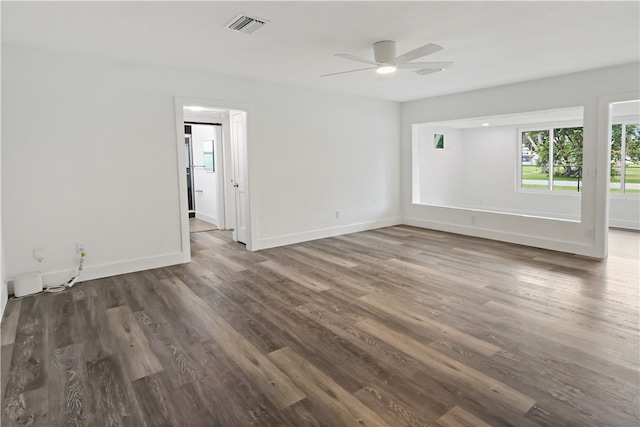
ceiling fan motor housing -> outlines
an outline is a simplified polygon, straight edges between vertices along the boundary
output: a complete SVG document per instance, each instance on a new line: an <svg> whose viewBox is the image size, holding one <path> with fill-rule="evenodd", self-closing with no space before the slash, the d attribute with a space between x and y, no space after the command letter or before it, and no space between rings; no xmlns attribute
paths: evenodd
<svg viewBox="0 0 640 427"><path fill-rule="evenodd" d="M385 40L387 41L379 41L373 44L374 52L374 58L377 63L389 64L393 65L396 57L396 45L395 41Z"/></svg>

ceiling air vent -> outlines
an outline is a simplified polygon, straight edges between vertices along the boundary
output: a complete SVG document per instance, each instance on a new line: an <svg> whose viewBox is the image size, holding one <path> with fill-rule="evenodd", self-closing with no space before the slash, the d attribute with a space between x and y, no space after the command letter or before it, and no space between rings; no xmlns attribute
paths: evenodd
<svg viewBox="0 0 640 427"><path fill-rule="evenodd" d="M240 14L228 23L225 27L232 30L237 31L248 34L252 33L264 25L268 21L264 19L250 16L245 14Z"/></svg>

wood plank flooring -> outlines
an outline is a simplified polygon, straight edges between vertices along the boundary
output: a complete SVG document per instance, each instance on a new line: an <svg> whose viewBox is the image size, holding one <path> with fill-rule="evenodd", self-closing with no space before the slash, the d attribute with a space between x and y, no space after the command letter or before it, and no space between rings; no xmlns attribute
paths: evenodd
<svg viewBox="0 0 640 427"><path fill-rule="evenodd" d="M218 230L217 226L203 220L194 217L189 219L189 227L190 233L207 231L211 231Z"/></svg>
<svg viewBox="0 0 640 427"><path fill-rule="evenodd" d="M230 239L229 231L192 233L192 263L86 282L61 293L9 301L1 327L2 426L432 426L639 426L640 317L639 313L640 233L612 230L609 259L601 261L515 245L402 226L396 226L252 253Z"/></svg>

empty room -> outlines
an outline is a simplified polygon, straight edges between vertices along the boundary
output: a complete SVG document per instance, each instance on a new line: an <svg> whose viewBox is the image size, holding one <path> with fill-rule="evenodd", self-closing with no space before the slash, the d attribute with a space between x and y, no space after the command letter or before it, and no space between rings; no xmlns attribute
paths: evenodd
<svg viewBox="0 0 640 427"><path fill-rule="evenodd" d="M34 2L0 1L1 25L0 415L2 426L621 426L640 426L640 2L634 1L416 1L410 2L254 1Z"/></svg>

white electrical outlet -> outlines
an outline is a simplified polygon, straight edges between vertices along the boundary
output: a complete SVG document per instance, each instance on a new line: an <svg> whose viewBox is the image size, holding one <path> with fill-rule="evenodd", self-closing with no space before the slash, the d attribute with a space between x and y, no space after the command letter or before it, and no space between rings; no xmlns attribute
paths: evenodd
<svg viewBox="0 0 640 427"><path fill-rule="evenodd" d="M342 214L343 213L339 210L337 210L336 213L336 217L337 219L341 218Z"/></svg>
<svg viewBox="0 0 640 427"><path fill-rule="evenodd" d="M39 262L41 262L44 260L46 253L45 248L40 247L38 248L34 248L33 251L33 259Z"/></svg>

